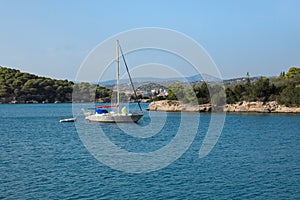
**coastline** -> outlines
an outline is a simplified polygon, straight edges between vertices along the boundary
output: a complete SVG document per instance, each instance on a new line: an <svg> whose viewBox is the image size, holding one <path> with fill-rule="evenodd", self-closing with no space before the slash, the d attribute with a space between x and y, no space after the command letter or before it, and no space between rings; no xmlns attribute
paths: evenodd
<svg viewBox="0 0 300 200"><path fill-rule="evenodd" d="M254 101L256 102L247 102L245 101L232 104L227 104L223 107L219 108L214 107L210 104L193 105L183 104L182 102L175 100L163 100L159 101L155 101L150 103L147 110L152 111L178 112L212 112L216 111L231 112L241 112L264 113L300 113L300 107L286 107L288 106L278 104L276 101L264 102Z"/></svg>

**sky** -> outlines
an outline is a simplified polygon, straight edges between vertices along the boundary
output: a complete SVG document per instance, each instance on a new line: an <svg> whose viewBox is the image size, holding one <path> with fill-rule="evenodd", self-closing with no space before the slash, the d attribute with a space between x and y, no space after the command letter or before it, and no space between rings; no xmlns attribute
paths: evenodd
<svg viewBox="0 0 300 200"><path fill-rule="evenodd" d="M121 32L137 28L150 27L158 27L175 30L192 38L204 48L214 61L224 79L246 76L247 71L252 76L276 76L282 71L287 71L290 66L300 66L300 1L296 0L251 0L239 1L228 0L224 1L214 0L209 1L193 0L184 1L166 0L139 1L131 0L126 1L76 0L0 0L1 17L0 22L0 65L39 75L53 78L74 80L81 65L92 49L108 38Z"/></svg>

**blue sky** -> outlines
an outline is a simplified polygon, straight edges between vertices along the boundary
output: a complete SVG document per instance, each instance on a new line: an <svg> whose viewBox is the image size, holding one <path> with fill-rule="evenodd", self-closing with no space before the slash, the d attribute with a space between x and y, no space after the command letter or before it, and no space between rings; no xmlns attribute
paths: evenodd
<svg viewBox="0 0 300 200"><path fill-rule="evenodd" d="M216 0L208 1L161 1L157 0L149 1L128 1L54 0L18 0L0 0L1 15L0 22L0 65L18 69L36 74L54 78L74 80L78 69L86 56L95 46L109 37L123 31L136 28L149 27L159 27L171 29L181 32L191 37L205 48L217 65L223 78L244 77L247 71L251 76L262 75L270 76L277 75L282 71L286 71L290 66L300 66L300 1L279 0L247 1L220 1Z"/></svg>

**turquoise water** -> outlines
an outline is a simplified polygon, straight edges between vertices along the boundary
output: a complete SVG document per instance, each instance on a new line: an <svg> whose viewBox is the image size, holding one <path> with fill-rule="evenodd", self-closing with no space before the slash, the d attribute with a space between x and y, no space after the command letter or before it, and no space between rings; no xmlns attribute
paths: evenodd
<svg viewBox="0 0 300 200"><path fill-rule="evenodd" d="M114 170L100 162L91 155L82 143L76 131L74 123L59 123L59 119L72 116L71 104L47 104L43 105L0 105L0 199L300 199L300 115L284 114L227 114L223 131L216 145L209 155L202 159L197 156L210 119L210 114L189 114L190 119L200 117L201 125L195 138L189 149L177 160L165 168L152 172L137 174L130 174ZM85 126L104 126L107 136L116 144L130 151L154 151L166 145L174 136L179 126L175 125L180 118L180 113L168 113L166 124L173 124L155 136L144 140L129 141L130 136L126 134L119 134L120 130L113 124L107 125L91 124L83 122ZM147 112L140 125L146 127L150 120ZM155 113L156 117L164 116L164 113Z"/></svg>

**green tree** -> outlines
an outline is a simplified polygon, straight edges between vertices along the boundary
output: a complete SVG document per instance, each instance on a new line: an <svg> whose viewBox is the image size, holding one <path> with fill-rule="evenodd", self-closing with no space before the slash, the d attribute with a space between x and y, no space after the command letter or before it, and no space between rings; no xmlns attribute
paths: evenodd
<svg viewBox="0 0 300 200"><path fill-rule="evenodd" d="M233 89L233 93L234 93L237 100L237 101L241 101L245 100L245 97L247 93L245 92L247 91L245 85L243 84L238 84L236 85L235 85Z"/></svg>
<svg viewBox="0 0 300 200"><path fill-rule="evenodd" d="M270 83L268 78L262 78L255 84L254 84L252 88L253 92L253 96L254 100L257 100L264 101L264 102L268 100L271 94L271 90Z"/></svg>
<svg viewBox="0 0 300 200"><path fill-rule="evenodd" d="M7 88L7 86L5 85L0 85L0 97L8 97L9 95Z"/></svg>
<svg viewBox="0 0 300 200"><path fill-rule="evenodd" d="M226 96L226 102L230 104L236 103L238 100L237 96L236 95L233 90L229 87L228 86L225 90Z"/></svg>
<svg viewBox="0 0 300 200"><path fill-rule="evenodd" d="M286 77L289 78L294 78L296 76L300 76L300 68L295 67L291 67L291 69L290 67L287 73L286 72Z"/></svg>
<svg viewBox="0 0 300 200"><path fill-rule="evenodd" d="M172 100L183 100L184 96L184 89L182 85L178 83L176 83L172 86L170 86L166 89L168 90L168 95L167 99Z"/></svg>
<svg viewBox="0 0 300 200"><path fill-rule="evenodd" d="M194 105L197 105L198 103L198 102L194 89L191 87L189 88L184 89L184 94L183 103Z"/></svg>
<svg viewBox="0 0 300 200"><path fill-rule="evenodd" d="M168 86L170 87L167 87L168 94L166 98L168 100L177 100L176 96L172 89L172 87ZM154 100L156 100L155 98Z"/></svg>
<svg viewBox="0 0 300 200"><path fill-rule="evenodd" d="M199 104L203 104L211 102L210 101L210 95L207 84L205 82L203 83L202 83L200 87L194 87L194 90L196 95L198 99Z"/></svg>
<svg viewBox="0 0 300 200"><path fill-rule="evenodd" d="M300 104L300 87L295 87L291 85L290 85L283 89L283 90L280 94L277 100L281 104L283 104L287 106L299 106Z"/></svg>

